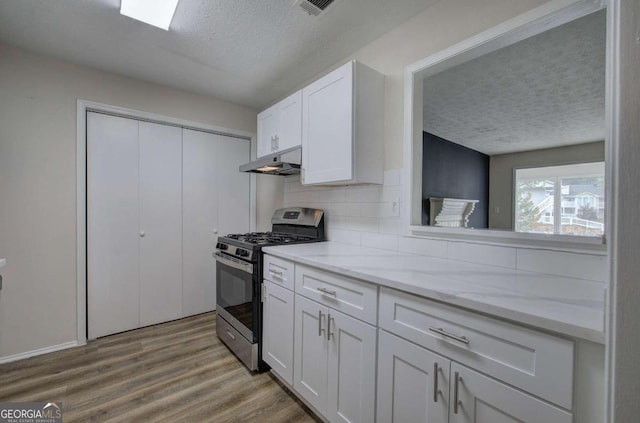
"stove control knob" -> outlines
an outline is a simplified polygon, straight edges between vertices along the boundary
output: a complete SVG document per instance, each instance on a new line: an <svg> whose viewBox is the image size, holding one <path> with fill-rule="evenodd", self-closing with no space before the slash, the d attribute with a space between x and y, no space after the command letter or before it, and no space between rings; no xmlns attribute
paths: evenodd
<svg viewBox="0 0 640 423"><path fill-rule="evenodd" d="M222 250L226 250L228 249L228 245L221 243L218 242L216 245L216 248L222 251Z"/></svg>
<svg viewBox="0 0 640 423"><path fill-rule="evenodd" d="M236 254L241 257L246 257L250 254L249 253L247 250L241 249L237 249Z"/></svg>

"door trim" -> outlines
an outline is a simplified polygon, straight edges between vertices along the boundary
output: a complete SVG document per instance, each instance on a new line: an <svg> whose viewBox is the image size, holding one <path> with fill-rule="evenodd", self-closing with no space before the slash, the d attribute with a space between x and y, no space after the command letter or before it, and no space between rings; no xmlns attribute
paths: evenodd
<svg viewBox="0 0 640 423"><path fill-rule="evenodd" d="M87 202L86 188L87 184L87 129L86 120L87 112L95 112L149 122L157 123L237 138L251 141L251 160L256 158L256 134L249 132L195 122L143 111L78 99L76 121L77 126L76 165L76 269L77 295L76 304L77 326L77 345L84 345L87 341ZM250 230L255 232L256 224L256 176L252 173L250 185Z"/></svg>

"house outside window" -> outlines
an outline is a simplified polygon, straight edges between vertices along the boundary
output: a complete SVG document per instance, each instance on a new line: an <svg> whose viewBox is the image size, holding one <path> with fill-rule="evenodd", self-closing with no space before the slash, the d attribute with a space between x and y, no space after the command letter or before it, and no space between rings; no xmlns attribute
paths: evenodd
<svg viewBox="0 0 640 423"><path fill-rule="evenodd" d="M515 169L514 206L515 214L514 219L516 232L560 234L583 236L603 236L605 231L604 162L598 162L522 169Z"/></svg>

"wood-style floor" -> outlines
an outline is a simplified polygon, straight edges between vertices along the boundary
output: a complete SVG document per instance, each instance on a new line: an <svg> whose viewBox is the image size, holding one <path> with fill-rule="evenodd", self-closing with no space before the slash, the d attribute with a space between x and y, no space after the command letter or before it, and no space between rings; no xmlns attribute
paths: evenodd
<svg viewBox="0 0 640 423"><path fill-rule="evenodd" d="M0 365L0 402L47 401L62 401L64 423L80 421L111 422L268 422L312 422L317 421L307 408L286 391L270 373L251 374L215 336L215 312L201 315L98 339L83 346L6 364Z"/></svg>

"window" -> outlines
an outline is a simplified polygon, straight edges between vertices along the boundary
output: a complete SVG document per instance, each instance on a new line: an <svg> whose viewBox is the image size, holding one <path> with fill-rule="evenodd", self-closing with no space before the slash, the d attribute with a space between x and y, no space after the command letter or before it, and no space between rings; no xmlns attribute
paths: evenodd
<svg viewBox="0 0 640 423"><path fill-rule="evenodd" d="M604 194L604 162L597 162L523 169L515 169L515 194L514 198L515 222L515 231L520 232L558 234L585 236L604 236L605 199Z"/></svg>

